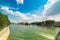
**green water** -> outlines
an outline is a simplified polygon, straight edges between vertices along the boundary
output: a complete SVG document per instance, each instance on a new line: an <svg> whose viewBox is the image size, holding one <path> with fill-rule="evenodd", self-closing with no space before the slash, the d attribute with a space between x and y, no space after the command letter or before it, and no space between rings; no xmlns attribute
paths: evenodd
<svg viewBox="0 0 60 40"><path fill-rule="evenodd" d="M46 27L33 25L28 26L24 25L12 24L11 23L10 28L11 32L8 40L53 40L55 39L48 38L48 37L52 36L51 37L55 38L55 37L58 32L60 28L54 27ZM45 36L44 35L48 35L49 36L47 37ZM42 35L40 34L44 34Z"/></svg>

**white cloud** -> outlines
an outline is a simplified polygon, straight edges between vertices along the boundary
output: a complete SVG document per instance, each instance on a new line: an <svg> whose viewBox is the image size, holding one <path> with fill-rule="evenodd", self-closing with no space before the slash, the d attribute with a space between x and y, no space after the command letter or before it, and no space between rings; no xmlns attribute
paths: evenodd
<svg viewBox="0 0 60 40"><path fill-rule="evenodd" d="M51 20L60 21L60 14L56 14L58 15L48 16L46 20Z"/></svg>
<svg viewBox="0 0 60 40"><path fill-rule="evenodd" d="M15 22L35 22L35 21L44 21L44 20L55 20L55 21L60 21L60 13L58 11L55 12L55 8L58 7L58 9L60 9L60 6L59 7L57 5L55 5L57 3L57 0L48 0L47 4L44 5L44 11L42 12L42 15L39 16L35 14L30 14L30 13L25 14L18 11L14 11L9 9L9 7L1 7L1 9L13 15L13 16L17 16L17 18L14 19L14 18L9 20L11 20L11 22L14 22L15 21ZM56 15L49 15L49 14L53 14L52 12L56 13ZM55 5L55 6L52 5ZM13 21L13 20L15 20ZM56 7L55 6L56 6ZM54 10L53 9L54 9ZM50 11L50 12L49 12Z"/></svg>
<svg viewBox="0 0 60 40"><path fill-rule="evenodd" d="M47 10L53 5L53 4L57 2L57 0L48 0L47 4L44 6L46 11Z"/></svg>
<svg viewBox="0 0 60 40"><path fill-rule="evenodd" d="M24 0L16 0L17 4L23 4L24 2Z"/></svg>
<svg viewBox="0 0 60 40"><path fill-rule="evenodd" d="M56 14L60 13L60 1L58 1L51 7L50 8L46 13L46 15L58 15Z"/></svg>
<svg viewBox="0 0 60 40"><path fill-rule="evenodd" d="M8 11L9 8L7 7L1 7L1 9Z"/></svg>
<svg viewBox="0 0 60 40"><path fill-rule="evenodd" d="M47 4L44 5L44 10L42 14L45 15L50 8L58 1L56 0L48 0Z"/></svg>
<svg viewBox="0 0 60 40"><path fill-rule="evenodd" d="M60 21L60 4L59 6L60 2L59 0L48 0L47 4L44 5L44 11L42 13L44 20L51 20Z"/></svg>
<svg viewBox="0 0 60 40"><path fill-rule="evenodd" d="M34 22L34 21L42 21L42 16L39 16L35 14L30 15L30 13L27 14L25 14L18 11L15 11L15 12L13 10L9 10L9 8L8 7L1 7L1 9L11 14L14 16L17 16L18 18L13 18L13 19L10 19L11 22L14 22L15 21L15 22L22 22L23 20L24 22ZM13 21L13 20L15 20Z"/></svg>
<svg viewBox="0 0 60 40"><path fill-rule="evenodd" d="M13 11L11 9L10 11L8 7L1 7L1 9L9 13L13 14Z"/></svg>
<svg viewBox="0 0 60 40"><path fill-rule="evenodd" d="M9 19L11 23L18 23L18 21L13 19Z"/></svg>
<svg viewBox="0 0 60 40"><path fill-rule="evenodd" d="M10 11L8 7L7 7L4 7L0 8L7 12L11 14L19 17L24 20L28 20L30 18L26 17L28 16L18 11L13 12L15 11L11 10Z"/></svg>
<svg viewBox="0 0 60 40"><path fill-rule="evenodd" d="M1 7L1 9L11 14L20 18L20 19L27 20L30 18L28 17L24 14L18 11L13 12L15 11L11 10L10 11L8 7L7 7Z"/></svg>

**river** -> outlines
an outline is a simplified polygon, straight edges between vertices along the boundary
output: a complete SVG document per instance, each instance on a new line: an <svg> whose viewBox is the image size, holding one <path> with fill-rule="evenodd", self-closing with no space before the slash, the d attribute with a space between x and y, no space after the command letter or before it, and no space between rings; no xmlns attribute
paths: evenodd
<svg viewBox="0 0 60 40"><path fill-rule="evenodd" d="M10 30L11 32L8 40L54 40L60 28L56 27L46 27L33 25L28 26L26 25L21 25L15 24L11 24L10 26Z"/></svg>

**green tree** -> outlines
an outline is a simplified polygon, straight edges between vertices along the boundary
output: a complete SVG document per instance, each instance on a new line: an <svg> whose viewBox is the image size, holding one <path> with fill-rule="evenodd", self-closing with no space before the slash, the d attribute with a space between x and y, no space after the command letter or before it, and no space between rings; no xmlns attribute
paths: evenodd
<svg viewBox="0 0 60 40"><path fill-rule="evenodd" d="M52 25L56 22L53 20L46 20L45 22L47 26L54 26Z"/></svg>
<svg viewBox="0 0 60 40"><path fill-rule="evenodd" d="M9 22L8 17L0 12L0 28L3 28L9 25L10 24L10 20Z"/></svg>

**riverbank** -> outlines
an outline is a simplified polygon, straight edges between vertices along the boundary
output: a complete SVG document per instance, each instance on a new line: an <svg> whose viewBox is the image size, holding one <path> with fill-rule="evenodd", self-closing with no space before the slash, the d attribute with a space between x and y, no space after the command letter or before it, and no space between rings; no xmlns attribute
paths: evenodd
<svg viewBox="0 0 60 40"><path fill-rule="evenodd" d="M1 32L0 30L0 40L7 40L10 34L10 30L9 27L4 28Z"/></svg>

